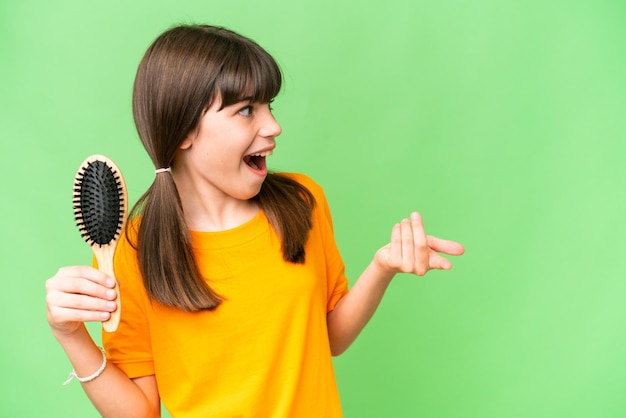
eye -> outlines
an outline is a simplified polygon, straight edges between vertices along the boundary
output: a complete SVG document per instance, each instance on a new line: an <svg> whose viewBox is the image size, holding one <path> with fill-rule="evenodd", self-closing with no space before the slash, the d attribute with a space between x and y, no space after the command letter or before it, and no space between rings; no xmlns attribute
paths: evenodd
<svg viewBox="0 0 626 418"><path fill-rule="evenodd" d="M247 105L239 110L238 113L239 114L243 116L248 117L252 115L252 111L253 109L252 105Z"/></svg>
<svg viewBox="0 0 626 418"><path fill-rule="evenodd" d="M271 99L268 104L269 110L272 111L274 110L273 105L275 99Z"/></svg>

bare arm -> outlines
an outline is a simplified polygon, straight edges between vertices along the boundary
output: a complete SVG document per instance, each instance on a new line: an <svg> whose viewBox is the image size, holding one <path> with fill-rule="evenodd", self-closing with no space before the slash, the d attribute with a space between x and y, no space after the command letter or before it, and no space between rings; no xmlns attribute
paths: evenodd
<svg viewBox="0 0 626 418"><path fill-rule="evenodd" d="M59 270L56 275L47 281L47 316L52 332L66 353L77 375L82 377L89 376L97 370L102 363L102 354L84 326L84 322L106 320L115 308L115 294L110 292L114 286L114 282L103 273L90 267L67 267ZM160 417L160 401L154 375L131 380L115 365L108 363L102 374L90 382L82 383L83 389L103 417Z"/></svg>
<svg viewBox="0 0 626 418"><path fill-rule="evenodd" d="M414 212L411 216L410 220L406 219L393 227L390 243L384 247L378 250L373 260L361 275L348 294L341 299L327 317L329 337L332 355L338 355L344 352L352 343L374 314L390 282L397 273L411 273L423 277L430 269L442 269L447 270L451 268L451 262L439 254L460 255L464 252L463 246L458 243L426 235L424 229L421 217L418 213Z"/></svg>

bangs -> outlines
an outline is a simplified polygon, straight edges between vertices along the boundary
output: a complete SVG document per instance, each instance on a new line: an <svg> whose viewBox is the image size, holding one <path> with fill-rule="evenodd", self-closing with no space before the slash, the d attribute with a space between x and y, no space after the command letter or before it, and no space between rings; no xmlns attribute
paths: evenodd
<svg viewBox="0 0 626 418"><path fill-rule="evenodd" d="M244 45L240 44L231 46L217 77L216 84L222 100L221 108L243 101L250 101L254 103L268 103L279 93L282 81L281 73L277 64L269 54L255 45Z"/></svg>

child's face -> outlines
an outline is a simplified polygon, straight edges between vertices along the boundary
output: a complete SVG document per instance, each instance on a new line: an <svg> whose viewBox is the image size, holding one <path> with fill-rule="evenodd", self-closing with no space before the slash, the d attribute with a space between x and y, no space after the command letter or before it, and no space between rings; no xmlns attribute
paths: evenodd
<svg viewBox="0 0 626 418"><path fill-rule="evenodd" d="M258 193L267 174L266 156L270 155L275 147L275 139L281 132L281 128L272 115L269 104L253 103L247 101L228 106L220 110L221 101L217 99L201 118L198 128L187 137L177 153L174 165L177 179L192 187L195 192L211 199L229 199L248 200Z"/></svg>

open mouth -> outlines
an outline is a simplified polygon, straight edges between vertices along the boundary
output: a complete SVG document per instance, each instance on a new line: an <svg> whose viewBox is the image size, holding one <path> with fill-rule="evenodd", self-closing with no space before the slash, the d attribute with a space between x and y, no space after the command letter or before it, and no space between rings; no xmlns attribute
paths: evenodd
<svg viewBox="0 0 626 418"><path fill-rule="evenodd" d="M272 155L272 151L270 149L269 151L265 151L258 153L245 156L243 160L249 166L253 169L257 171L266 171L266 157Z"/></svg>

